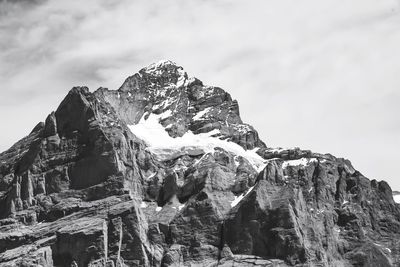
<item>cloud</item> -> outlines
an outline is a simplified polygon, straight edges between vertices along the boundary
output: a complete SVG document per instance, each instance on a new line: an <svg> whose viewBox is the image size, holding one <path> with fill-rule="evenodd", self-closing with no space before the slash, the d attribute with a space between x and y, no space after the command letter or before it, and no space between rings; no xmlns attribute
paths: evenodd
<svg viewBox="0 0 400 267"><path fill-rule="evenodd" d="M400 47L399 1L389 0L318 1L308 0L300 2L293 0L270 1L262 0L242 1L220 0L211 1L199 0L171 0L167 1L145 0L55 1L0 1L0 120L7 130L0 133L0 150L4 150L30 130L38 121L43 120L50 111L55 109L68 90L75 85L87 85L93 90L101 86L117 89L125 78L144 66L164 58L173 60L185 67L189 74L196 75L206 83L219 86L229 91L240 102L242 117L256 127L265 141L272 146L299 146L322 152L329 152L352 159L356 167L368 176L379 179L387 179L395 188L400 189L400 184L394 177L396 163L400 160L396 148L400 147L400 121L399 117L400 85L398 47Z"/></svg>

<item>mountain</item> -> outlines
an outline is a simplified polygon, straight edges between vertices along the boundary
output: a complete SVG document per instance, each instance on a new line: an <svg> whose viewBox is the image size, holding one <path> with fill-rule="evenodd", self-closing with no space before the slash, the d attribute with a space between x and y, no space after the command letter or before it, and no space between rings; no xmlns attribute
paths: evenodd
<svg viewBox="0 0 400 267"><path fill-rule="evenodd" d="M56 110L34 128L32 132L0 155L0 266L293 266L400 266L400 206L394 202L390 186L384 181L369 180L353 167L348 160L297 148L287 149L267 147L254 128L241 120L238 103L225 91L218 87L204 85L199 79L191 77L181 67L170 61L162 61L144 68L126 80L118 90L99 89L92 93L85 87L76 87L71 90Z"/></svg>

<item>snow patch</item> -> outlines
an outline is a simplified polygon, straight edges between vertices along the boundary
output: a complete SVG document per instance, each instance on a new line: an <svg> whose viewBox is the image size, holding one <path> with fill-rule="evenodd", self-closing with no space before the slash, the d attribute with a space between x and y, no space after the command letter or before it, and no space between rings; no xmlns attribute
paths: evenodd
<svg viewBox="0 0 400 267"><path fill-rule="evenodd" d="M194 134L193 132L189 131L185 133L182 137L173 138L166 132L164 127L160 124L160 120L170 115L171 111L167 111L158 115L152 114L146 119L144 119L144 115L137 125L128 125L128 126L132 133L145 142L148 146L148 150L161 160L165 160L174 155L181 155L187 153L198 155L213 152L216 147L219 147L229 152L247 159L253 166L253 167L259 171L265 167L265 161L261 156L256 153L258 149L246 150L237 144L226 140L222 140L213 136L220 133L219 130L215 129L207 133Z"/></svg>
<svg viewBox="0 0 400 267"><path fill-rule="evenodd" d="M162 207L157 207L156 210L156 212L158 212L162 210Z"/></svg>
<svg viewBox="0 0 400 267"><path fill-rule="evenodd" d="M157 75L161 75L162 73L163 72L159 69L162 67L166 65L175 65L177 64L169 60L161 60L155 63L151 64L143 69L143 71L147 73L151 73Z"/></svg>
<svg viewBox="0 0 400 267"><path fill-rule="evenodd" d="M273 153L279 153L284 151L293 150L300 149L297 147L288 147L284 148L280 147L275 147L277 148L267 148L267 151Z"/></svg>
<svg viewBox="0 0 400 267"><path fill-rule="evenodd" d="M283 162L282 167L284 169L288 167L289 166L306 166L313 162L317 162L319 161L315 158L302 158L300 159L294 160L290 160Z"/></svg>
<svg viewBox="0 0 400 267"><path fill-rule="evenodd" d="M172 115L172 111L170 110L168 110L163 113L161 115L160 119L165 119L171 116Z"/></svg>
<svg viewBox="0 0 400 267"><path fill-rule="evenodd" d="M147 208L148 207L146 203L143 201L142 200L140 207L141 208Z"/></svg>
<svg viewBox="0 0 400 267"><path fill-rule="evenodd" d="M325 212L325 209L318 209L317 211L317 215L318 215Z"/></svg>
<svg viewBox="0 0 400 267"><path fill-rule="evenodd" d="M249 125L243 124L234 124L233 127L241 133L247 133L251 131L252 131L252 130ZM225 121L227 125L228 127L228 123L229 122Z"/></svg>
<svg viewBox="0 0 400 267"><path fill-rule="evenodd" d="M400 204L400 194L396 194L398 195L393 195L393 198L395 202Z"/></svg>
<svg viewBox="0 0 400 267"><path fill-rule="evenodd" d="M234 161L236 168L239 167L240 163L240 161L237 155L236 157L235 155L234 160Z"/></svg>
<svg viewBox="0 0 400 267"><path fill-rule="evenodd" d="M211 110L211 107L208 107L203 110L198 112L193 118L193 120L199 120L206 114Z"/></svg>
<svg viewBox="0 0 400 267"><path fill-rule="evenodd" d="M186 75L185 71L181 68L178 69L179 77L176 83L176 87L178 88L184 86L186 83L186 77L185 77Z"/></svg>
<svg viewBox="0 0 400 267"><path fill-rule="evenodd" d="M175 85L171 84L172 87L176 87L177 88L181 87L185 85L187 80L187 75L183 68L179 66L174 62L169 60L162 60L148 66L148 67L143 68L142 71L157 76L161 76L163 73L163 68L168 65L172 65L176 66L176 69L179 76L177 81ZM151 85L154 86L153 82Z"/></svg>
<svg viewBox="0 0 400 267"><path fill-rule="evenodd" d="M154 172L152 173L144 179L147 179L145 180L150 179L156 176L157 172Z"/></svg>
<svg viewBox="0 0 400 267"><path fill-rule="evenodd" d="M389 253L393 252L388 248L383 246L383 245L376 243L374 243L375 245L382 248L388 252Z"/></svg>
<svg viewBox="0 0 400 267"><path fill-rule="evenodd" d="M243 199L244 195L243 194L239 196L235 196L234 200L231 202L231 206L232 208L234 207Z"/></svg>
<svg viewBox="0 0 400 267"><path fill-rule="evenodd" d="M157 104L152 107L152 110L162 109L166 109L168 107L174 102L173 98L168 98L168 99L161 102Z"/></svg>
<svg viewBox="0 0 400 267"><path fill-rule="evenodd" d="M231 206L232 208L236 206L240 201L254 189L254 186L253 186L249 188L246 193L243 193L239 196L235 196L234 200L231 202Z"/></svg>

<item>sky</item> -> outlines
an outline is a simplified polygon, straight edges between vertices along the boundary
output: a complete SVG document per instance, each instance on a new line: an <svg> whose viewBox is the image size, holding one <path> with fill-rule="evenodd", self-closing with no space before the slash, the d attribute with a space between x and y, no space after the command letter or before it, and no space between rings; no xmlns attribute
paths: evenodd
<svg viewBox="0 0 400 267"><path fill-rule="evenodd" d="M400 181L397 166L400 162L400 21L400 1L388 0L197 0L87 0L83 1L41 0L0 0L0 151L5 150L32 130L35 125L53 111L73 86L86 85L93 91L101 86L116 90L125 79L143 67L162 59L169 59L184 67L190 76L196 76L206 84L222 87L239 101L242 119L255 127L269 147L299 147L350 159L355 167L370 179L387 180L394 190L400 190Z"/></svg>

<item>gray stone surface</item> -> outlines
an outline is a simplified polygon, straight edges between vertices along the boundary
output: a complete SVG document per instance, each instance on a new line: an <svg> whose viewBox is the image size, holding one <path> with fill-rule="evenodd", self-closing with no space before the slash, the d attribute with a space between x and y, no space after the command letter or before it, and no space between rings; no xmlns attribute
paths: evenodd
<svg viewBox="0 0 400 267"><path fill-rule="evenodd" d="M99 89L92 93L85 87L73 87L56 111L35 127L29 135L0 155L0 266L106 266L110 267L139 266L400 266L400 207L393 200L391 189L386 182L367 179L346 160L297 148L285 149L267 147L259 138L256 130L241 120L237 101L221 88L205 85L198 79L189 77L181 67L167 60L147 67L127 79L118 90ZM150 116L168 113L159 121L171 138L178 138L190 131L196 134L219 130L212 138L232 142L247 150L255 149L266 165L258 170L252 163L252 159L220 147L209 150L194 146L187 146L179 150L163 150L161 155L149 149L148 144L133 134L128 127Z"/></svg>

